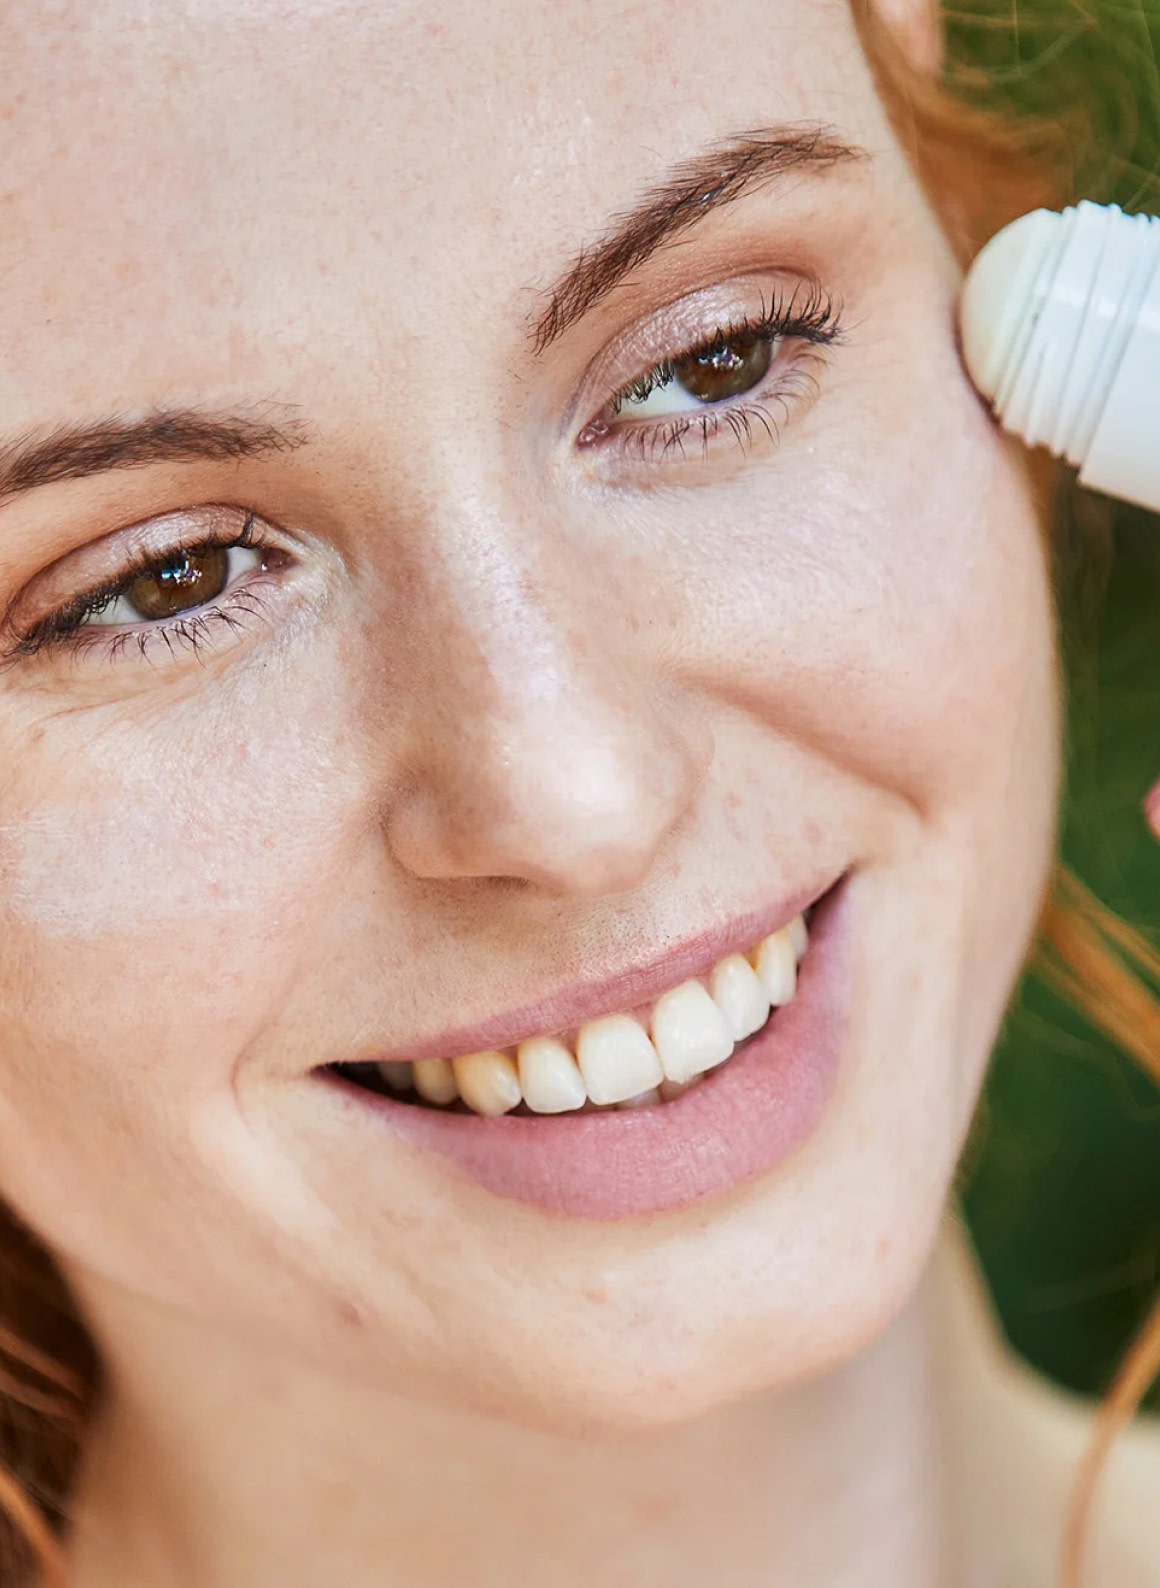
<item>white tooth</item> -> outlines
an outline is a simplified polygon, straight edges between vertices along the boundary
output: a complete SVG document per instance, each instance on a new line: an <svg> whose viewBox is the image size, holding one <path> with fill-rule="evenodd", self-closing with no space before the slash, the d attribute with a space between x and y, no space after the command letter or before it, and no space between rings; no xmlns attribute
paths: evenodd
<svg viewBox="0 0 1160 1588"><path fill-rule="evenodd" d="M804 955L809 943L808 929L803 915L799 914L788 925L785 929L789 935L794 951L796 960L800 962Z"/></svg>
<svg viewBox="0 0 1160 1588"><path fill-rule="evenodd" d="M397 1092L413 1090L412 1066L409 1061L379 1061L376 1066L379 1074L388 1087Z"/></svg>
<svg viewBox="0 0 1160 1588"><path fill-rule="evenodd" d="M492 1117L505 1114L520 1103L522 1096L516 1065L510 1057L497 1050L488 1050L456 1058L452 1061L455 1079L461 1096L468 1107L478 1114Z"/></svg>
<svg viewBox="0 0 1160 1588"><path fill-rule="evenodd" d="M633 1097L659 1084L664 1075L660 1060L645 1031L637 1021L628 1015L613 1015L586 1024L579 1030L576 1055L589 1098L596 1104L614 1103Z"/></svg>
<svg viewBox="0 0 1160 1588"><path fill-rule="evenodd" d="M662 1101L659 1089L653 1088L634 1097L621 1101L615 1105L618 1110L629 1110L652 1106Z"/></svg>
<svg viewBox="0 0 1160 1588"><path fill-rule="evenodd" d="M788 928L783 928L761 942L756 952L755 968L773 1007L788 1003L793 997L796 986L796 962Z"/></svg>
<svg viewBox="0 0 1160 1588"><path fill-rule="evenodd" d="M651 1035L668 1080L685 1081L721 1063L731 1055L734 1046L725 1018L701 983L692 979L660 997L655 1004L651 1019Z"/></svg>
<svg viewBox="0 0 1160 1588"><path fill-rule="evenodd" d="M741 954L729 956L717 964L712 973L710 989L713 1000L722 1013L734 1041L739 1041L759 1030L767 1021L770 1010L770 1000L757 973Z"/></svg>
<svg viewBox="0 0 1160 1588"><path fill-rule="evenodd" d="M528 1108L539 1113L558 1113L582 1108L587 1099L584 1082L575 1059L568 1048L554 1038L531 1038L520 1044L518 1051L519 1082Z"/></svg>
<svg viewBox="0 0 1160 1588"><path fill-rule="evenodd" d="M413 1061L413 1080L416 1091L427 1101L437 1104L449 1104L458 1097L458 1089L451 1062L445 1058Z"/></svg>

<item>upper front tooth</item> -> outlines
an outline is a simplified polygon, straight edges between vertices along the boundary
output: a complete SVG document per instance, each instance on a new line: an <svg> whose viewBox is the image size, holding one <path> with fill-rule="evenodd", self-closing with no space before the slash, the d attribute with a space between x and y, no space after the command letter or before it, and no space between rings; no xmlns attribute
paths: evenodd
<svg viewBox="0 0 1160 1588"><path fill-rule="evenodd" d="M723 959L713 970L710 987L712 999L721 1011L734 1041L739 1041L759 1030L769 1017L770 1000L758 975L742 955L736 954Z"/></svg>
<svg viewBox="0 0 1160 1588"><path fill-rule="evenodd" d="M664 1077L664 1071L655 1049L641 1025L629 1015L613 1015L588 1023L580 1029L577 1041L577 1058L589 1099L595 1104L610 1104L634 1097L658 1085Z"/></svg>
<svg viewBox="0 0 1160 1588"><path fill-rule="evenodd" d="M762 941L757 950L755 960L755 968L773 1007L785 1004L792 999L796 986L796 959L788 928L783 928Z"/></svg>
<svg viewBox="0 0 1160 1588"><path fill-rule="evenodd" d="M581 1108L587 1099L585 1085L575 1059L567 1047L553 1038L539 1037L524 1041L518 1048L519 1079L524 1098L531 1111L543 1113L557 1113Z"/></svg>
<svg viewBox="0 0 1160 1588"><path fill-rule="evenodd" d="M507 1055L497 1050L489 1050L455 1058L453 1062L455 1079L464 1102L476 1113L487 1116L502 1115L518 1105L522 1095L515 1064Z"/></svg>
<svg viewBox="0 0 1160 1588"><path fill-rule="evenodd" d="M651 1035L666 1077L674 1081L686 1081L724 1061L733 1052L733 1041L725 1017L704 987L698 981L690 980L660 997L654 1007L651 1020Z"/></svg>
<svg viewBox="0 0 1160 1588"><path fill-rule="evenodd" d="M789 935L796 959L799 963L805 953L809 943L808 929L803 915L799 914L788 925L785 929Z"/></svg>

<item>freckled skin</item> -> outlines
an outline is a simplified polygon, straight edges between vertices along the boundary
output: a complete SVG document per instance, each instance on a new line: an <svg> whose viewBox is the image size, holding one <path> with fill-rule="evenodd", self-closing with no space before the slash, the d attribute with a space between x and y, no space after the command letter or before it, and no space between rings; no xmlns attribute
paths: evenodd
<svg viewBox="0 0 1160 1588"><path fill-rule="evenodd" d="M43 27L27 3L0 19L0 99L9 109L0 233L0 413L12 433L180 400L211 409L289 403L315 439L274 458L158 467L50 487L0 506L0 604L12 603L53 560L159 513L220 502L251 510L294 537L298 562L247 630L172 664L18 658L0 678L0 1191L63 1258L111 1357L127 1361L173 1317L350 1382L559 1430L651 1429L853 1360L900 1309L926 1259L997 1025L1029 937L1050 849L1056 778L1056 672L1041 538L1020 463L987 422L958 365L952 332L957 275L931 214L888 130L844 6L833 0L724 0L707 38L698 8L506 1L445 7L454 52L415 6L350 5L321 23L310 6L181 6L128 25L113 0L75 0ZM853 1007L841 1081L817 1135L774 1174L708 1206L599 1227L497 1202L383 1136L372 1152L317 1106L313 1065L390 1050L497 1012L848 867L857 871ZM705 284L783 268L804 265L842 302L848 328L771 444L598 479L565 416L592 363L624 328ZM749 196L647 267L536 361L527 343L536 290L678 158L770 118L824 120L873 152L868 167Z"/></svg>

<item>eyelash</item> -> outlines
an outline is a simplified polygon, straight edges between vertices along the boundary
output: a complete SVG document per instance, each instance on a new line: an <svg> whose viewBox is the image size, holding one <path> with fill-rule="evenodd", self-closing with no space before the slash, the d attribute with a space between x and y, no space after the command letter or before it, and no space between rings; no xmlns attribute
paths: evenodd
<svg viewBox="0 0 1160 1588"><path fill-rule="evenodd" d="M166 621L142 622L142 626L103 634L100 626L85 627L87 619L100 612L141 577L157 572L174 558L215 549L253 549L270 557L277 549L255 533L255 515L248 512L240 532L230 535L208 535L195 541L177 543L160 551L141 552L115 577L73 598L18 638L9 653L10 658L34 656L60 645L78 652L100 648L111 662L134 645L140 657L146 658L157 644L163 644L170 656L178 646L196 654L211 637L212 628L219 624L236 631L261 610L263 594L251 585L224 591L205 605Z"/></svg>
<svg viewBox="0 0 1160 1588"><path fill-rule="evenodd" d="M719 326L712 335L671 354L619 389L599 416L582 429L577 443L582 446L611 446L635 453L641 462L657 462L674 450L684 457L686 438L691 434L699 438L703 455L724 427L728 429L744 453L753 442L756 428L762 431L775 442L781 426L766 404L753 398L764 393L774 373L773 368L752 390L733 402L708 405L702 413L680 413L657 420L616 425L615 419L625 399L641 400L676 377L679 366L689 359L707 357L725 348L731 341L745 337L768 342L801 342L819 351L840 342L843 332L840 307L817 283L795 289L788 298L774 296L754 315ZM794 366L781 372L781 385L772 397L785 410L794 395L805 395L809 380L800 360ZM802 382L796 392L789 387L795 374Z"/></svg>

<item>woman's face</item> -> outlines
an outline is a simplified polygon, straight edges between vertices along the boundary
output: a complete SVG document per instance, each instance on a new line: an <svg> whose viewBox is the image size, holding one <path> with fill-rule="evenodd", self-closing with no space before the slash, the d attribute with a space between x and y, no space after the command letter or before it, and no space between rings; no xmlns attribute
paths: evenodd
<svg viewBox="0 0 1160 1588"><path fill-rule="evenodd" d="M925 1257L1045 875L1055 788L1055 700L1049 601L1036 522L1021 468L981 412L955 357L953 259L887 125L844 0L727 0L713 8L578 0L447 5L196 0L164 7L68 0L6 7L0 27L4 162L0 239L0 615L0 1190L61 1257L97 1320L152 1302L366 1382L561 1426L644 1425L814 1372L857 1351L902 1302ZM646 1027L661 994L746 950L818 899L797 995L746 1048L685 1094L648 1108L485 1117L370 1091L332 1066L460 1055L558 1033L616 1076L636 1063L596 1019L633 1011Z"/></svg>

